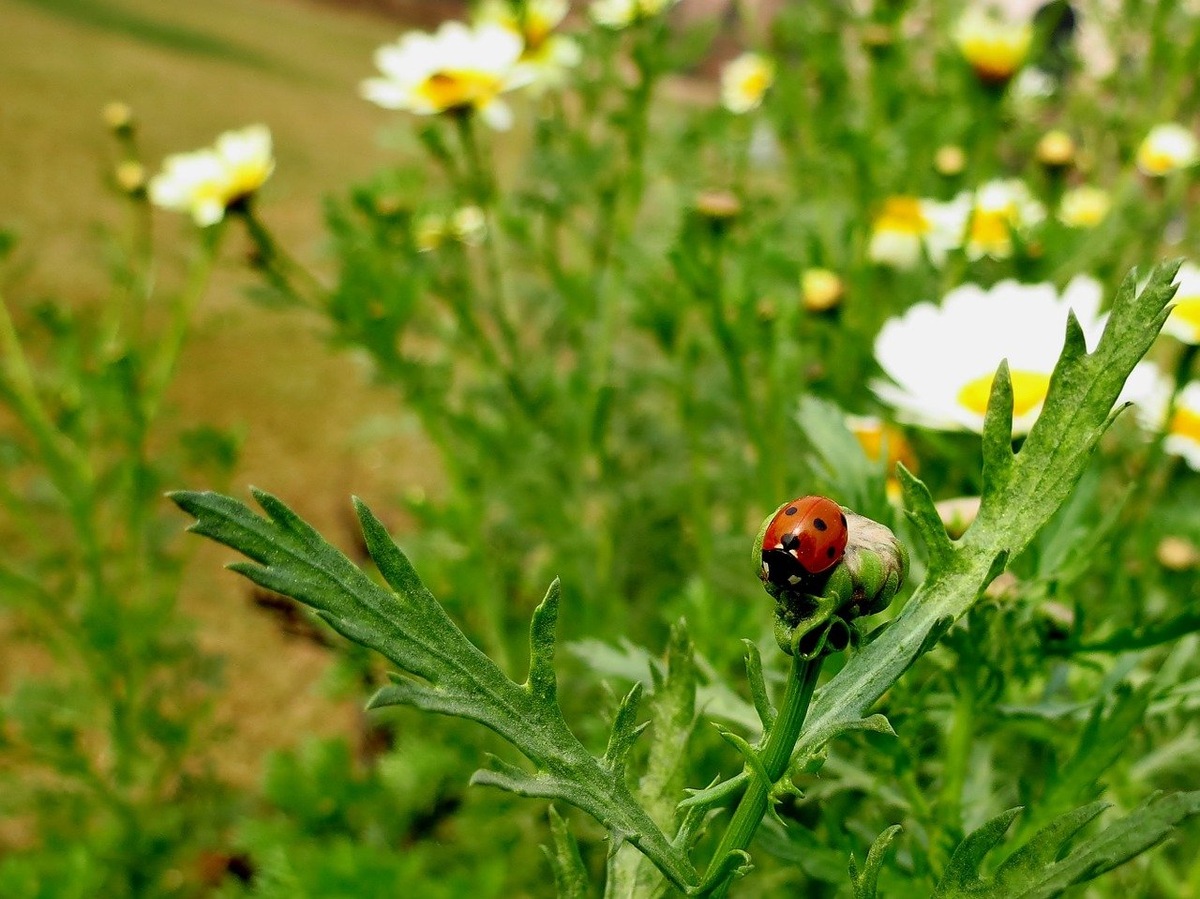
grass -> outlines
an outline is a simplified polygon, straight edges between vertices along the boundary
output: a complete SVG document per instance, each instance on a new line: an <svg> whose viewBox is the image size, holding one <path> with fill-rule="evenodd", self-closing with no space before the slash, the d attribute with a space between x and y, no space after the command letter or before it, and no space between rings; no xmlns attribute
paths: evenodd
<svg viewBox="0 0 1200 899"><path fill-rule="evenodd" d="M0 0L0 83L5 84L5 107L0 122L0 225L18 231L25 271L9 300L54 297L73 304L102 302L107 285L96 237L97 226L120 227L120 209L103 184L114 150L101 122L100 110L109 100L124 100L136 111L146 163L152 168L163 155L209 143L220 131L262 120L271 127L277 147L277 169L264 194L264 214L303 258L319 261L321 198L384 166L389 158L376 136L394 120L357 97L357 82L371 73L373 48L395 37L402 25L375 15L290 0L209 0L205 4L161 3L154 0ZM251 280L237 265L244 248L231 241L225 263L199 314L172 396L179 423L208 422L244 430L245 440L235 488L252 482L291 499L302 511L338 534L351 491L386 509L398 489L437 486L438 467L420 439L391 425L350 444L339 437L364 421L404 421L393 394L370 387L368 372L350 356L328 353L310 322L253 307L242 294ZM232 727L218 760L224 775L246 785L257 777L264 752L311 736L352 730L357 700L332 703L318 694L328 658L323 651L282 636L270 620L250 607L242 587L218 568L229 555L192 542L185 545L197 553L185 578L184 608L196 619L206 648L226 656L225 681L230 685L254 684L254 690L229 689L221 699L221 719ZM163 214L159 237L167 248L178 247L186 222Z"/></svg>

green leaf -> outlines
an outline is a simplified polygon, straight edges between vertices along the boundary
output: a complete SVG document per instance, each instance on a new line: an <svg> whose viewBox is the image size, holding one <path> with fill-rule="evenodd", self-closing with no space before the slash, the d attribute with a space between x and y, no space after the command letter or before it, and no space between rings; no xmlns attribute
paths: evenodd
<svg viewBox="0 0 1200 899"><path fill-rule="evenodd" d="M1112 823L1092 837L1080 838L1081 831L1104 812L1107 804L1097 802L1063 814L1038 831L989 877L980 872L985 856L1000 842L1019 809L1009 810L985 824L961 842L934 893L934 899L1052 899L1074 885L1094 879L1158 844L1181 822L1200 813L1200 791L1153 796L1137 810ZM1068 852L1064 851L1073 840L1076 846Z"/></svg>
<svg viewBox="0 0 1200 899"><path fill-rule="evenodd" d="M855 899L876 899L878 878L887 852L895 838L902 829L900 825L893 825L881 833L872 844L865 861L863 869L859 871L856 861L851 857L849 867Z"/></svg>
<svg viewBox="0 0 1200 899"><path fill-rule="evenodd" d="M676 798L681 791L687 764L686 746L696 725L697 673L693 647L684 624L681 620L672 629L668 645L665 672L659 674L659 668L652 666L653 692L648 701L650 717L649 751L644 770L634 794L659 827L668 832L677 831L675 845L685 852L690 846L700 820L689 821L685 811L681 823L677 823ZM645 899L662 894L668 887L663 877L646 862L644 857L627 847L619 847L610 859L605 893L606 899Z"/></svg>
<svg viewBox="0 0 1200 899"><path fill-rule="evenodd" d="M567 825L552 804L549 808L549 816L552 839L552 845L542 847L550 863L553 872L558 899L588 899L590 893L588 875L579 852L578 846Z"/></svg>
<svg viewBox="0 0 1200 899"><path fill-rule="evenodd" d="M527 757L536 769L531 773L495 758L490 769L478 772L472 782L500 787L522 795L561 800L584 810L604 825L615 845L626 840L642 851L678 889L686 889L698 880L687 856L671 844L627 788L619 765L638 729L631 724L637 689L631 693L604 764L593 756L570 731L558 706L552 665L559 590L553 584L530 622L531 664L527 683L515 684L457 628L374 515L360 502L355 502L366 545L390 590L374 581L274 496L255 490L254 496L269 517L263 518L235 499L209 492L179 492L171 498L197 520L190 529L233 548L253 561L229 566L254 582L310 605L345 637L383 654L403 672L373 698L371 707L398 703L476 721L498 733Z"/></svg>
<svg viewBox="0 0 1200 899"><path fill-rule="evenodd" d="M916 659L935 644L940 631L969 611L986 583L1023 550L1069 496L1111 420L1112 409L1131 370L1152 345L1166 317L1178 263L1158 265L1139 294L1133 273L1126 277L1115 300L1104 332L1095 351L1083 353L1076 324L1068 324L1064 351L1054 371L1043 410L1020 451L1006 464L999 446L1011 436L1002 407L1006 388L994 383L984 442L991 467L987 490L973 526L946 552L929 513L925 490L911 477L905 489L910 511L927 542L933 540L928 575L893 622L842 669L816 697L794 757L812 757L824 741L855 725Z"/></svg>

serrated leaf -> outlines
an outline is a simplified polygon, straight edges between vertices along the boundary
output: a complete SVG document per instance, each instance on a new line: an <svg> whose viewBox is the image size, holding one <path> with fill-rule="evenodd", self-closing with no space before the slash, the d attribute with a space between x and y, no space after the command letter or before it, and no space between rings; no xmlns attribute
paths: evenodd
<svg viewBox="0 0 1200 899"><path fill-rule="evenodd" d="M1074 885L1087 882L1115 868L1161 842L1181 822L1200 813L1200 791L1154 796L1132 813L1112 823L1092 837L1080 838L1080 833L1106 809L1105 803L1093 803L1060 816L1028 839L990 878L980 872L986 855L999 842L1017 810L1010 810L985 824L962 841L934 894L934 899L1053 899ZM1068 852L1063 851L1073 840L1076 845Z"/></svg>
<svg viewBox="0 0 1200 899"><path fill-rule="evenodd" d="M742 640L746 650L745 661L747 673L747 678L753 702L761 723L763 732L769 732L775 720L776 711L770 699L763 674L761 655L756 644L750 640Z"/></svg>
<svg viewBox="0 0 1200 899"><path fill-rule="evenodd" d="M566 823L552 804L549 808L549 817L552 840L552 846L542 846L552 869L558 899L587 899L590 893L588 875L579 852L578 846Z"/></svg>
<svg viewBox="0 0 1200 899"><path fill-rule="evenodd" d="M913 475L902 463L897 463L897 474L903 493L907 515L925 544L929 555L929 566L931 570L947 567L953 553L953 548L929 491L925 484Z"/></svg>
<svg viewBox="0 0 1200 899"><path fill-rule="evenodd" d="M374 581L274 496L254 490L255 497L269 517L264 519L236 500L213 493L173 493L174 502L197 519L191 529L235 549L254 561L230 566L252 580L312 606L343 635L386 656L407 675L379 692L372 704L399 703L477 721L502 736L534 763L534 774L495 759L491 769L477 773L472 782L500 787L523 795L562 800L594 816L618 840L627 840L640 849L681 890L695 885L697 877L685 854L676 849L632 796L621 775L593 757L568 728L554 695L552 666L558 591L553 585L531 621L531 670L528 684L515 684L463 634L428 590L384 528L363 504L355 503L369 550L391 590ZM630 735L625 729L619 747Z"/></svg>
<svg viewBox="0 0 1200 899"><path fill-rule="evenodd" d="M880 833L869 850L862 871L858 869L855 859L851 857L849 866L854 894L854 899L876 899L878 879L888 848L902 829L900 825L893 825Z"/></svg>
<svg viewBox="0 0 1200 899"><path fill-rule="evenodd" d="M992 383L982 431L982 454L983 496L993 496L998 486L1003 484L1011 472L1014 456L1012 445L1013 411L1014 400L1009 366L1007 360L1003 360L998 368Z"/></svg>
<svg viewBox="0 0 1200 899"><path fill-rule="evenodd" d="M1137 293L1134 275L1127 277L1117 295L1101 339L1093 352L1081 354L1073 341L1056 367L1041 414L1005 474L994 477L973 525L948 555L941 552L932 557L926 578L888 628L853 657L816 697L794 757L812 756L820 749L820 742L862 717L920 655L935 645L930 636L942 623L955 621L970 609L993 571L994 560L1018 557L1068 496L1083 473L1109 421L1111 412L1129 373L1153 343L1167 315L1166 306L1174 292L1172 280L1179 263L1158 265L1141 293ZM925 531L935 533L931 519L924 513Z"/></svg>

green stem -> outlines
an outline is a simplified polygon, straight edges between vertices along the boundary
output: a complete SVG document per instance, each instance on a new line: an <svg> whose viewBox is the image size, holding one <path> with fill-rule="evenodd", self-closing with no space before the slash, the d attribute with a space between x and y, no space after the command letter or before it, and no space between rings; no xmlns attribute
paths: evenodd
<svg viewBox="0 0 1200 899"><path fill-rule="evenodd" d="M969 676L961 679L946 742L942 784L931 826L930 852L936 857L939 870L943 868L950 856L942 850L953 848L939 845L941 837L950 832L954 838L952 843L956 844L961 835L962 824L961 803L975 730L976 710L976 693L973 678Z"/></svg>
<svg viewBox="0 0 1200 899"><path fill-rule="evenodd" d="M326 291L324 287L311 272L283 249L273 236L263 221L256 215L251 201L247 200L236 209L241 215L249 236L257 249L263 274L274 288L303 307L316 310L321 308Z"/></svg>
<svg viewBox="0 0 1200 899"><path fill-rule="evenodd" d="M759 776L753 775L710 863L711 870L732 852L743 851L748 848L766 811L771 787L786 773L791 756L802 729L823 662L823 655L808 661L793 656L785 693L774 724L760 753L760 760L770 782L765 784ZM711 895L716 899L726 895L730 881L715 885Z"/></svg>
<svg viewBox="0 0 1200 899"><path fill-rule="evenodd" d="M186 338L191 317L209 282L224 228L223 223L201 233L200 250L192 262L184 287L176 295L167 329L158 346L158 351L149 368L143 406L145 424L147 428L156 418L169 385Z"/></svg>
<svg viewBox="0 0 1200 899"><path fill-rule="evenodd" d="M495 207L496 184L492 173L484 166L473 124L473 115L462 113L454 116L467 165L468 193L483 212L486 225L482 246L486 277L492 292L494 318L512 365L519 364L522 357L517 333L511 319L498 249Z"/></svg>

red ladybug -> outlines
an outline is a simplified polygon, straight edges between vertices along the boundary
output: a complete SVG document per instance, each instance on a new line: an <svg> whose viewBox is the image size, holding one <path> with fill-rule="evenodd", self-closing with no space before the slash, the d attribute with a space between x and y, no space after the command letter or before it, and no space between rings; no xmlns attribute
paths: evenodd
<svg viewBox="0 0 1200 899"><path fill-rule="evenodd" d="M804 496L791 501L778 511L767 526L762 545L763 573L767 580L780 585L797 585L807 576L820 574L833 566L843 557L848 537L847 519L839 506L828 498L817 496Z"/></svg>

